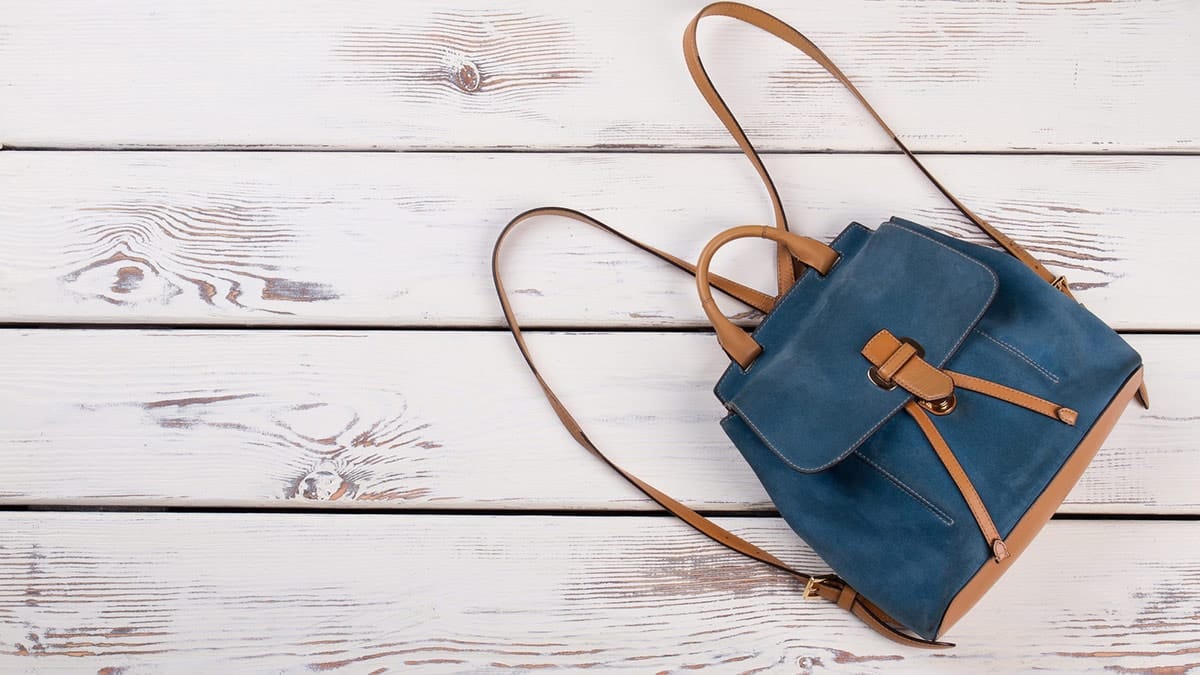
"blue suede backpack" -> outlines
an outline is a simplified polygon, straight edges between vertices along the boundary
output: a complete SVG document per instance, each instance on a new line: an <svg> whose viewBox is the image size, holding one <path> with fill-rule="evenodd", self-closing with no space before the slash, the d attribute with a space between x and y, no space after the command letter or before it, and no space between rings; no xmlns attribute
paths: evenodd
<svg viewBox="0 0 1200 675"><path fill-rule="evenodd" d="M705 247L696 266L635 240L577 211L550 207L521 213L500 233L493 255L493 276L506 320L524 357L557 414L575 440L676 516L722 545L799 578L803 596L829 599L892 640L915 646L946 647L939 639L1019 557L1075 484L1132 397L1147 405L1140 356L1115 332L1073 299L1064 278L1052 274L1023 248L971 212L930 174L841 72L811 41L773 16L739 3L721 2L705 7L684 31L684 50L690 72L702 94L756 168L774 204L775 226L739 226L721 233ZM497 262L504 239L521 222L540 215L562 216L602 229L696 276L702 306L731 362L714 391L728 411L720 425L756 473L784 520L834 569L837 575L808 575L729 532L608 460L585 434L536 369L503 287ZM765 167L703 68L696 46L696 25L706 16L725 16L751 24L795 46L843 83L924 175L971 221L997 242L1003 251L954 238L894 217L873 230L853 222L829 244L789 233L780 199ZM772 297L707 271L714 252L727 242L744 237L768 238L778 245L779 297ZM724 317L712 298L712 286L767 314L751 334Z"/></svg>

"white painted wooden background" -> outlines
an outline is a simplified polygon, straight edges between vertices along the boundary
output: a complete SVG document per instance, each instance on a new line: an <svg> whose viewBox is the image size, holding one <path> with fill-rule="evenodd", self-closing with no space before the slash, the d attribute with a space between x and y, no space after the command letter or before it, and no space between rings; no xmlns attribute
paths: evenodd
<svg viewBox="0 0 1200 675"><path fill-rule="evenodd" d="M1081 300L1128 336L1146 359L1154 409L1130 410L1034 549L949 636L961 645L947 654L895 647L827 603L803 603L793 582L720 549L667 517L571 442L542 399L502 326L486 263L493 237L515 212L549 202L582 209L688 258L721 228L771 217L757 178L694 91L680 57L680 31L702 2L156 2L0 1L0 619L0 671L141 672L618 669L634 672L771 672L1200 671L1200 319L1196 262L1200 194L1200 4L1192 2L765 2L824 47L959 196L1068 276ZM822 565L773 514L763 491L715 423L721 413L709 389L725 360L704 325L690 279L584 228L547 220L518 236L505 259L519 311L539 331L530 342L592 437L651 481L801 565ZM707 64L771 167L797 230L827 239L853 219L872 226L894 214L978 238L819 69L754 30L716 19L700 30ZM721 257L717 270L769 289L770 248L746 244Z"/></svg>

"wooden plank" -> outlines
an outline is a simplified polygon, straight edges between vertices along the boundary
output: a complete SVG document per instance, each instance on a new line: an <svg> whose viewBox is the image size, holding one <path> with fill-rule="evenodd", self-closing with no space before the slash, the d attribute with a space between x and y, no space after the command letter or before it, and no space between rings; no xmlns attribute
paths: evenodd
<svg viewBox="0 0 1200 675"><path fill-rule="evenodd" d="M491 243L508 218L537 204L556 203L587 210L653 243L693 260L708 237L727 226L772 218L763 190L742 157L718 155L215 153L76 153L2 152L0 181L7 189L0 207L0 316L17 321L457 326L502 325L487 268ZM1113 325L1129 329L1200 329L1200 314L1194 313L1193 252L1178 242L1191 235L1192 216L1200 210L1200 157L935 156L928 161L966 201L1071 279L1082 300ZM691 280L640 252L585 227L548 219L515 238L505 257L506 273L525 321L542 326L706 326ZM874 226L894 213L948 232L980 236L900 156L801 156L769 157L796 230L828 239L853 219ZM718 258L716 269L765 289L773 285L767 246L740 242Z"/></svg>
<svg viewBox="0 0 1200 675"><path fill-rule="evenodd" d="M227 0L197 6L141 0L105 6L78 0L7 4L0 13L0 143L21 146L261 146L428 148L502 147L543 148L733 147L686 76L679 45L682 28L703 2L644 3L628 0L583 7L544 0L377 3L331 4L311 2L253 5ZM1200 9L1194 2L1049 3L1017 2L982 6L945 0L916 3L773 1L759 3L807 32L860 85L886 118L918 148L930 150L1197 150L1200 144L1194 117L1200 54L1194 47ZM715 20L701 31L702 48L715 78L762 148L883 150L888 141L830 78L786 46L729 20Z"/></svg>
<svg viewBox="0 0 1200 675"><path fill-rule="evenodd" d="M7 503L427 508L654 509L658 508L570 440L546 404L507 334L490 332L374 332L50 330L0 331L6 367L0 371L0 476L0 500ZM716 425L723 412L710 390L726 361L710 334L617 334L536 334L529 336L548 376L594 440L648 481L697 507L726 510L767 509L771 506L752 472ZM1067 512L1134 513L1200 513L1194 477L1200 473L1200 423L1195 416L1193 389L1200 376L1200 336L1131 336L1146 360L1155 408L1129 410L1064 508Z"/></svg>
<svg viewBox="0 0 1200 675"><path fill-rule="evenodd" d="M597 670L670 671L713 667L741 672L831 670L861 672L1003 672L1120 669L1141 672L1183 672L1199 667L1197 522L1053 522L1026 556L948 636L960 645L949 653L904 648L883 639L828 602L801 602L797 581L715 546L678 522L656 517L495 517L375 515L4 513L0 519L6 535L0 547L0 665L9 671L37 668L139 673L172 670L327 671L346 667L356 672L417 666L428 672L590 667ZM824 567L776 518L726 519L723 523L804 566Z"/></svg>

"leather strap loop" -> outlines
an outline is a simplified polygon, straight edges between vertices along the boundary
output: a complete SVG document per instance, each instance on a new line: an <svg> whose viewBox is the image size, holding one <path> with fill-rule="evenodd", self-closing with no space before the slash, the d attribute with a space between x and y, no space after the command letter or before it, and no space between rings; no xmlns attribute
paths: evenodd
<svg viewBox="0 0 1200 675"><path fill-rule="evenodd" d="M877 373L883 380L902 387L922 400L931 401L949 397L954 391L954 382L949 375L925 361L912 344L903 342L884 329L876 333L861 350L861 354L877 369Z"/></svg>
<svg viewBox="0 0 1200 675"><path fill-rule="evenodd" d="M986 395L1016 405L1059 421L1073 427L1078 419L1078 412L1072 409L995 382L953 371L945 371L957 387Z"/></svg>
<svg viewBox="0 0 1200 675"><path fill-rule="evenodd" d="M715 252L727 243L743 238L759 237L777 242L788 256L823 275L828 273L840 256L834 249L816 240L766 226L745 225L728 229L715 236L704 248L697 263L695 276L702 307L714 327L719 342L728 355L745 370L761 352L762 348L749 333L737 326L723 314L713 299L709 281L709 268Z"/></svg>
<svg viewBox="0 0 1200 675"><path fill-rule="evenodd" d="M1042 278L1071 298L1071 294L1063 278L1053 274L1024 248L970 210L937 179L899 138L857 88L823 51L804 35L781 20L761 10L736 2L717 2L704 7L688 25L683 35L683 49L690 74L703 96L754 166L767 189L774 209L777 229L787 230L788 226L779 194L761 159L728 106L716 90L699 56L696 35L697 25L706 17L721 16L738 20L760 29L790 44L814 61L841 83L858 101L901 151L921 172L963 215L1004 249L1030 268ZM780 296L790 286L795 277L794 270L782 245L779 251Z"/></svg>

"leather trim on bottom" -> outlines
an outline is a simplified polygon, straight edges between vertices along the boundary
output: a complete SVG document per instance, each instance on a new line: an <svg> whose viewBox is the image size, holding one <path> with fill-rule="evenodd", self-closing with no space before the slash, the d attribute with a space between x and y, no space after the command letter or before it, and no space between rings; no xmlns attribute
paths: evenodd
<svg viewBox="0 0 1200 675"><path fill-rule="evenodd" d="M999 564L990 558L958 593L947 608L937 634L939 638L972 608L985 593L1011 566L1055 512L1083 473L1142 384L1143 368L1139 367L1128 379L1042 493L1021 518L1004 541L1011 555Z"/></svg>

